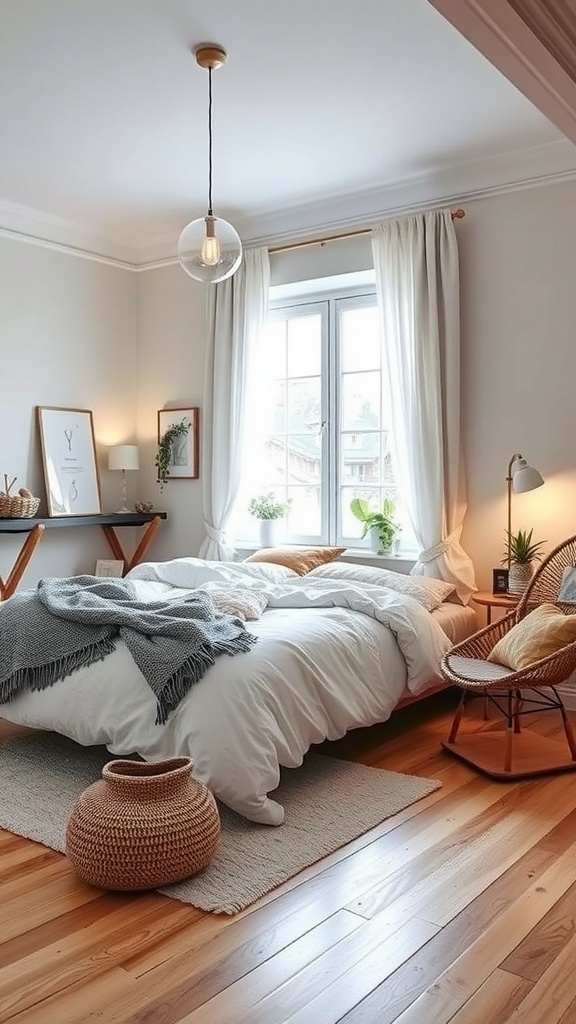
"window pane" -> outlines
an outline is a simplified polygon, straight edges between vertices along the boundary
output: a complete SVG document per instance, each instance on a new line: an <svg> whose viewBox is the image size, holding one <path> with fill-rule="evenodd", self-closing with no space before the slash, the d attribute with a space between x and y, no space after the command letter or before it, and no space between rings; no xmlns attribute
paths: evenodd
<svg viewBox="0 0 576 1024"><path fill-rule="evenodd" d="M319 434L314 436L309 434L307 435L290 435L287 440L288 460L288 479L291 484L312 484L318 488L321 481L321 438Z"/></svg>
<svg viewBox="0 0 576 1024"><path fill-rule="evenodd" d="M342 375L341 418L341 430L348 431L380 428L381 389L381 376L379 371L356 373Z"/></svg>
<svg viewBox="0 0 576 1024"><path fill-rule="evenodd" d="M376 485L380 484L380 455L381 437L380 433L360 433L346 432L341 435L341 457L340 468L341 480L343 484Z"/></svg>
<svg viewBox="0 0 576 1024"><path fill-rule="evenodd" d="M316 375L320 373L321 361L321 318L320 313L308 316L299 316L288 321L287 362L287 376L296 377Z"/></svg>
<svg viewBox="0 0 576 1024"><path fill-rule="evenodd" d="M371 369L380 369L381 364L380 349L380 338L377 309L375 305L367 307L343 310L340 315L341 336L340 346L341 371L346 372Z"/></svg>
<svg viewBox="0 0 576 1024"><path fill-rule="evenodd" d="M306 487L288 487L288 495L292 500L288 520L289 531L292 535L309 536L320 539L321 533L321 490L319 485Z"/></svg>
<svg viewBox="0 0 576 1024"><path fill-rule="evenodd" d="M317 434L321 426L321 386L319 377L310 378L288 381L288 431L301 433L308 432Z"/></svg>

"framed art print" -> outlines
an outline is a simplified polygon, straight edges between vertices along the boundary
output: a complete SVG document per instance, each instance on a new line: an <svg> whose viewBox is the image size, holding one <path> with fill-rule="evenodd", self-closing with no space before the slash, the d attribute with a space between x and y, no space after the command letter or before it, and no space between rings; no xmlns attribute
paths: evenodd
<svg viewBox="0 0 576 1024"><path fill-rule="evenodd" d="M99 559L96 561L95 572L95 577L122 577L124 572L124 560L106 559Z"/></svg>
<svg viewBox="0 0 576 1024"><path fill-rule="evenodd" d="M51 407L37 407L37 411L48 511L50 517L101 514L100 484L97 465L92 416L91 410Z"/></svg>
<svg viewBox="0 0 576 1024"><path fill-rule="evenodd" d="M197 479L199 475L199 408L195 407L163 409L158 411L158 445L169 432L170 438L170 461L167 468L167 479Z"/></svg>

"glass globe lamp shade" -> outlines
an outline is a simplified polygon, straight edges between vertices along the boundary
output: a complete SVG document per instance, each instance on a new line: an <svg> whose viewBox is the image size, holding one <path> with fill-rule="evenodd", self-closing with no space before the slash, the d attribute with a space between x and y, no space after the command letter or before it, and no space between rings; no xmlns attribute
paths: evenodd
<svg viewBox="0 0 576 1024"><path fill-rule="evenodd" d="M232 225L223 219L208 215L190 222L183 230L178 241L178 257L180 265L194 279L204 283L217 283L231 276L239 267L242 256L242 245L240 237Z"/></svg>

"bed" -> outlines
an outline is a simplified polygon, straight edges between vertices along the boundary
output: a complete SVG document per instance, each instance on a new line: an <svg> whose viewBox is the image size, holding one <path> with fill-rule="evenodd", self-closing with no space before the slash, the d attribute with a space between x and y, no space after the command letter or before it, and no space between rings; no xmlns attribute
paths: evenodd
<svg viewBox="0 0 576 1024"><path fill-rule="evenodd" d="M156 724L156 699L123 642L118 640L112 653L88 667L80 669L41 691L24 690L0 708L1 717L14 724L61 733L84 745L104 744L115 757L136 753L148 761L186 753L194 759L194 772L226 805L254 822L281 825L285 811L274 798L282 767L298 768L310 745L342 737L348 730L385 721L398 706L427 694L439 686L438 665L449 646L477 629L476 613L454 600L453 588L445 583L337 562L321 565L302 576L285 566L265 562L215 563L191 557L137 565L128 575L142 601L176 601L199 588L208 591L217 609L247 618L246 629L258 639L247 653L219 657L183 698L164 724Z"/></svg>

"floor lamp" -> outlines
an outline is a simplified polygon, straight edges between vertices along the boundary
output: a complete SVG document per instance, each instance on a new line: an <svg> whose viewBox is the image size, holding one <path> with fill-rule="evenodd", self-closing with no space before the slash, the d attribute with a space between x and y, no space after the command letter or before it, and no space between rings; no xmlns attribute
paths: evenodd
<svg viewBox="0 0 576 1024"><path fill-rule="evenodd" d="M127 506L126 477L126 471L139 470L139 456L138 447L133 445L118 445L110 448L108 452L108 469L115 471L122 470L122 508L117 511L120 513L128 513L131 511Z"/></svg>
<svg viewBox="0 0 576 1024"><path fill-rule="evenodd" d="M512 534L511 515L512 489L518 493L530 491L544 484L544 480L538 470L528 465L522 455L516 453L511 458L508 466L507 485L507 512L508 516L507 527L507 556L508 570L511 565L511 538Z"/></svg>

